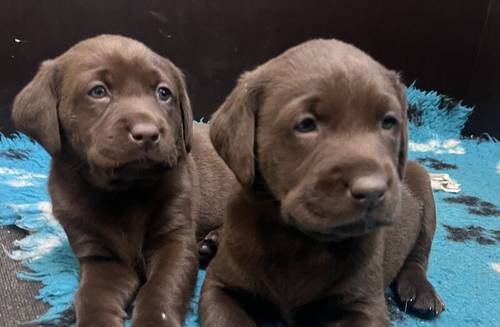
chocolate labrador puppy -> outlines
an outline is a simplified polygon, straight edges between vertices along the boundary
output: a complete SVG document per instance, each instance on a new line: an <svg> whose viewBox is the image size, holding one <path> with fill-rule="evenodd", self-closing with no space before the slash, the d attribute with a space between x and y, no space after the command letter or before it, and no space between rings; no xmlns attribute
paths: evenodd
<svg viewBox="0 0 500 327"><path fill-rule="evenodd" d="M13 118L18 128L38 141L52 156L49 189L53 205L53 213L62 225L80 264L81 280L75 303L77 326L123 327L127 307L135 297L131 326L182 326L197 274L196 226L200 235L220 223L224 211L227 193L234 177L210 145L207 126L197 125L193 139L191 110L183 74L172 62L156 54L140 42L120 36L103 35L79 43L57 58L43 63L35 77L16 97L13 108ZM190 152L192 147L197 160L196 164Z"/></svg>
<svg viewBox="0 0 500 327"><path fill-rule="evenodd" d="M279 318L291 326L390 326L383 289L394 281L396 293L407 309L425 316L436 316L444 309L443 304L425 275L435 227L435 206L428 176L416 162L407 162L407 124L405 91L396 73L388 70L357 48L335 40L313 40L293 48L241 77L236 87L212 118L210 135L215 148L235 174L244 187L230 202L218 252L209 266L201 297L200 313L203 326L256 326L260 319L269 320Z"/></svg>

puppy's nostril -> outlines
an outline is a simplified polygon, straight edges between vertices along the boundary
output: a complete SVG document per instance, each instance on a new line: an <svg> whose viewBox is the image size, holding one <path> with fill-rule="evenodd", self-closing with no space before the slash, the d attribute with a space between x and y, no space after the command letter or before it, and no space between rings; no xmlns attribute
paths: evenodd
<svg viewBox="0 0 500 327"><path fill-rule="evenodd" d="M359 202L365 203L368 205L372 205L382 201L387 190L388 186L387 178L383 176L375 175L371 176L365 176L356 178L350 185L350 193L352 197Z"/></svg>

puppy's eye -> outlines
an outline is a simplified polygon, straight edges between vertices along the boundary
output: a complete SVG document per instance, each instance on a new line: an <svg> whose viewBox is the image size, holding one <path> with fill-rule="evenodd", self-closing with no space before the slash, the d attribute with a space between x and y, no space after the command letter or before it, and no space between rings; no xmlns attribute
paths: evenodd
<svg viewBox="0 0 500 327"><path fill-rule="evenodd" d="M162 86L163 87L158 87L157 92L158 98L159 100L164 102L168 101L171 97L172 95L171 91L167 88Z"/></svg>
<svg viewBox="0 0 500 327"><path fill-rule="evenodd" d="M391 129L398 123L397 119L393 116L391 115L387 115L383 120L381 124L382 128L387 130Z"/></svg>
<svg viewBox="0 0 500 327"><path fill-rule="evenodd" d="M88 93L88 95L94 98L99 99L104 97L108 95L108 93L105 87L101 85L98 85L91 89Z"/></svg>
<svg viewBox="0 0 500 327"><path fill-rule="evenodd" d="M296 125L295 125L294 129L298 132L302 133L306 133L314 131L318 128L317 127L315 120L312 118L305 118Z"/></svg>

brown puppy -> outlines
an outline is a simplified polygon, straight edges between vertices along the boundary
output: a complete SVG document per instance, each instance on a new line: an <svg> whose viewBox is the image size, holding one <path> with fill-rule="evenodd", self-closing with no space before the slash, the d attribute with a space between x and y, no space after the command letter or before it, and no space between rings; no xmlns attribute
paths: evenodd
<svg viewBox="0 0 500 327"><path fill-rule="evenodd" d="M192 137L192 114L183 75L170 61L156 54L141 43L124 37L103 35L79 43L57 58L44 62L34 79L16 97L13 109L13 118L19 129L39 141L53 157L49 185L54 214L65 229L72 247L80 263L81 281L75 302L77 326L122 327L126 316L125 308L136 298L131 326L181 326L197 275L197 253L194 217L202 219L199 235L220 223L227 196L222 190L229 189L233 176L210 145L207 127L199 126ZM197 166L189 152L192 146L199 161ZM217 192L216 196L206 197L209 191ZM200 186L205 196L200 198Z"/></svg>
<svg viewBox="0 0 500 327"><path fill-rule="evenodd" d="M211 120L211 139L217 151L233 171L244 188L230 203L217 254L209 266L201 298L200 314L203 326L255 326L259 318L268 319L279 317L292 326L389 326L383 288L395 281L397 296L411 309L420 314L439 315L444 306L426 277L428 258L435 226L435 211L432 193L427 173L415 162L406 162L407 152L406 101L403 87L396 74L388 70L355 47L335 40L314 40L295 47L251 72L243 74L236 87ZM276 314L269 316L272 307Z"/></svg>

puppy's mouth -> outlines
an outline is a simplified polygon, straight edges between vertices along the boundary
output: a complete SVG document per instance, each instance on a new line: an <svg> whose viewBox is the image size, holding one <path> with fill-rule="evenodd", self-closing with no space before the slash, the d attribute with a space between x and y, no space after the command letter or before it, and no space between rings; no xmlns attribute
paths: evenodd
<svg viewBox="0 0 500 327"><path fill-rule="evenodd" d="M292 217L289 218L294 224L298 230L307 236L321 242L339 242L351 238L360 237L383 227L391 225L392 224L388 221L370 218L363 219L355 222L322 230L316 230L305 228Z"/></svg>
<svg viewBox="0 0 500 327"><path fill-rule="evenodd" d="M149 181L153 182L159 180L160 176L173 167L173 165L167 162L153 160L144 157L143 159L131 161L124 163L118 164L114 167L105 170L109 183L115 187L123 187L132 182Z"/></svg>
<svg viewBox="0 0 500 327"><path fill-rule="evenodd" d="M122 164L116 165L118 166L112 169L112 173L119 175L125 174L144 173L160 173L172 167L171 165L166 162L162 162L153 160L148 158L144 159L136 160Z"/></svg>

